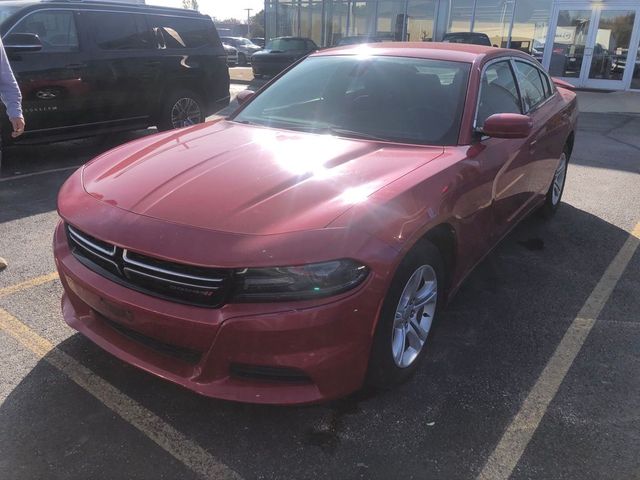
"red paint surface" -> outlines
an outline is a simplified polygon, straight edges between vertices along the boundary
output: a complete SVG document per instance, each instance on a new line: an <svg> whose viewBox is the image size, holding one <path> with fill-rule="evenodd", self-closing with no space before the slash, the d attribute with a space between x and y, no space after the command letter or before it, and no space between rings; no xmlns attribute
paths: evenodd
<svg viewBox="0 0 640 480"><path fill-rule="evenodd" d="M99 239L152 257L193 265L232 268L293 265L352 257L370 268L370 277L355 290L322 300L256 304L228 304L214 310L174 303L130 290L87 269L71 255L63 229L59 225L54 238L55 258L65 290L62 309L67 323L116 356L147 371L205 395L239 401L285 404L316 402L345 395L362 386L378 314L391 278L404 254L428 231L443 224L455 232L455 257L448 294L453 294L467 274L514 225L543 201L564 146L575 125L577 113L574 94L563 88L531 115L533 128L529 138L472 140L472 128L482 63L501 55L528 56L510 50L455 44L393 44L374 44L372 54L420 57L473 62L458 147L429 147L345 139L237 124L224 120L140 139L107 152L74 174L60 190L59 213L66 222ZM233 378L228 370L231 363L297 368L312 378L310 383L298 385ZM174 359L126 337L109 326L106 318L158 341L198 351L203 357L196 366ZM357 46L323 51L315 55L353 54Z"/></svg>

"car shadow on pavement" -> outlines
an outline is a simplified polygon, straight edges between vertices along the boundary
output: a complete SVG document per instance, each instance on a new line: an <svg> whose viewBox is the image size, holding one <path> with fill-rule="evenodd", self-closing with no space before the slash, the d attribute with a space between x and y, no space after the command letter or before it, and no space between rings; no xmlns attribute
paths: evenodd
<svg viewBox="0 0 640 480"><path fill-rule="evenodd" d="M84 164L101 153L127 142L156 132L155 128L142 130L109 134L71 141L50 143L45 145L22 145L9 147L4 154L0 179L0 223L54 210L56 206L57 193L64 181L75 171L75 167ZM60 170L40 175L39 171Z"/></svg>
<svg viewBox="0 0 640 480"><path fill-rule="evenodd" d="M409 382L393 390L381 392L363 390L347 398L317 406L281 407L242 404L208 399L151 376L117 360L77 334L57 346L206 449L215 458L247 478L373 478L426 478L466 479L475 477L576 315L629 233L566 203L549 223L534 216L519 225L476 269L442 315L419 371ZM37 478L52 465L62 478L137 478L136 473L145 465L149 473L168 472L166 478L172 478L176 461L159 450L156 446L52 368L46 361L40 361L0 406L0 477L7 472L27 472L19 478Z"/></svg>

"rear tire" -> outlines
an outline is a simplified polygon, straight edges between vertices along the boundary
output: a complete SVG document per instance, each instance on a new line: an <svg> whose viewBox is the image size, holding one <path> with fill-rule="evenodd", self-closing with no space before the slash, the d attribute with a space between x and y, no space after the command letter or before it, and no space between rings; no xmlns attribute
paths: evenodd
<svg viewBox="0 0 640 480"><path fill-rule="evenodd" d="M431 242L423 241L407 254L396 271L384 301L372 345L366 384L378 388L387 389L405 381L415 372L425 354L430 333L433 329L443 298L445 273L442 258L437 248Z"/></svg>
<svg viewBox="0 0 640 480"><path fill-rule="evenodd" d="M566 146L561 156L551 184L545 198L544 202L539 211L544 218L551 218L556 212L560 205L566 181L567 169L570 156L570 151L568 146Z"/></svg>
<svg viewBox="0 0 640 480"><path fill-rule="evenodd" d="M157 125L159 130L164 131L194 125L205 121L205 106L202 97L191 90L181 89L171 92L165 101Z"/></svg>

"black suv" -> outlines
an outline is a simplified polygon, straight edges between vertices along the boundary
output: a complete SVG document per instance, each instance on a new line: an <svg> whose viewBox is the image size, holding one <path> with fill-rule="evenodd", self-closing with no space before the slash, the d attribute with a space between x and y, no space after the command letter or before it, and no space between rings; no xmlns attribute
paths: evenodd
<svg viewBox="0 0 640 480"><path fill-rule="evenodd" d="M205 117L229 104L229 76L224 49L210 17L188 10L107 2L81 1L1 1L0 6L0 30L8 57L23 94L23 108L27 129L18 142L62 140L118 130L138 129L156 125L160 129L176 128L204 121ZM2 139L10 142L10 127L3 111Z"/></svg>

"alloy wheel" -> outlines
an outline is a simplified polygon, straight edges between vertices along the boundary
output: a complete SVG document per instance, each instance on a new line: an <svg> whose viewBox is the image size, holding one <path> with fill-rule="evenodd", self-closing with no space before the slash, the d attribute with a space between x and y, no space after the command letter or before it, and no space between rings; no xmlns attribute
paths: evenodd
<svg viewBox="0 0 640 480"><path fill-rule="evenodd" d="M193 98L184 97L176 101L171 110L171 123L174 128L178 128L190 126L202 122L202 113L199 105Z"/></svg>
<svg viewBox="0 0 640 480"><path fill-rule="evenodd" d="M432 325L437 303L438 284L435 270L429 265L424 265L416 269L407 282L404 288L394 315L393 328L391 339L392 354L396 365L401 368L407 368L416 360L423 348Z"/></svg>
<svg viewBox="0 0 640 480"><path fill-rule="evenodd" d="M552 188L552 195L551 200L553 206L557 205L560 200L564 185L566 177L567 165L567 158L565 153L563 153L560 160L559 164L555 173Z"/></svg>

